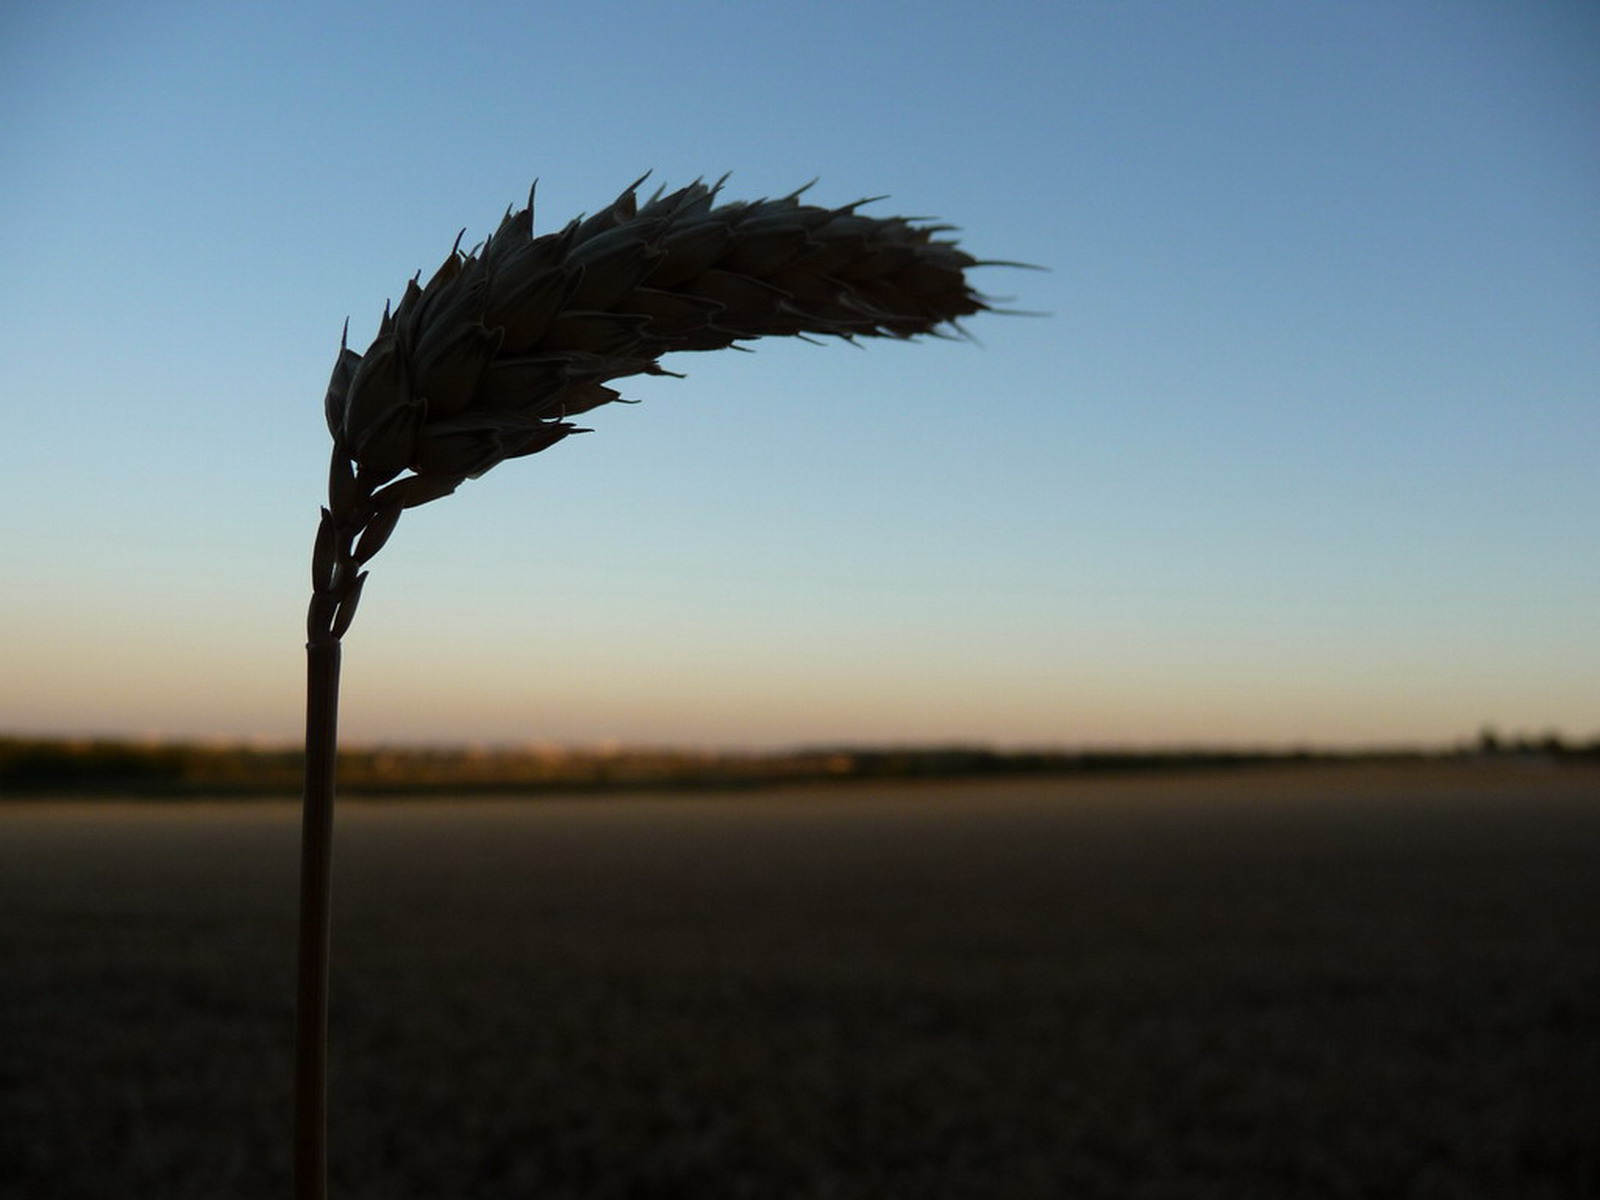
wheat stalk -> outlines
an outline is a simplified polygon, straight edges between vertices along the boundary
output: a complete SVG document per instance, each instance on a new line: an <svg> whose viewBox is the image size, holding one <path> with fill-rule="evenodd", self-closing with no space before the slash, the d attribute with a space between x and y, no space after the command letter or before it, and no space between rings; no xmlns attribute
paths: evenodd
<svg viewBox="0 0 1600 1200"><path fill-rule="evenodd" d="M534 237L532 207L508 213L491 237L468 253L457 245L424 286L415 277L363 355L341 343L324 406L333 444L327 492L313 554L313 592L308 614L308 687L295 1100L295 1195L302 1200L326 1197L326 1028L330 860L341 639L353 620L366 575L363 566L384 546L404 510L441 498L502 462L546 449L580 430L567 419L619 398L609 381L640 374L667 374L658 361L668 352L724 349L761 337L911 338L959 329L959 319L992 308L966 281L965 271L982 264L939 235L951 227L861 214L865 200L833 209L801 203L802 190L781 198L717 204L721 184L699 183L638 202L640 180L600 211L551 234Z"/></svg>

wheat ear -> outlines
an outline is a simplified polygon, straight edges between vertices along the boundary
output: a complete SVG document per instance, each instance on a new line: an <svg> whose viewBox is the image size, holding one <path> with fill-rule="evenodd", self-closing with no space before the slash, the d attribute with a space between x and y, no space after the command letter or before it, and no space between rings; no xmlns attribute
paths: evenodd
<svg viewBox="0 0 1600 1200"><path fill-rule="evenodd" d="M668 352L724 349L761 337L911 338L959 329L958 320L992 308L966 281L965 271L981 264L941 235L950 227L861 214L865 200L833 209L802 203L802 190L781 198L718 204L720 181L637 199L640 180L600 211L541 237L533 234L533 206L507 214L489 239L467 253L457 245L425 285L413 279L363 355L342 343L326 394L325 412L333 443L328 490L313 554L313 592L308 614L308 684L296 1064L295 1171L296 1200L323 1200L326 1195L326 1028L330 860L341 640L357 610L368 562L385 544L404 510L441 498L505 460L539 452L580 430L567 419L619 398L609 381L637 374L666 374L658 360Z"/></svg>

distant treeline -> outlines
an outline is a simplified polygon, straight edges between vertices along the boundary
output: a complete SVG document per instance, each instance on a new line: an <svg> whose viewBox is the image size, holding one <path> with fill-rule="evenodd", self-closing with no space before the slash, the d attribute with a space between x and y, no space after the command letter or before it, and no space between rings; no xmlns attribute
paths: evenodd
<svg viewBox="0 0 1600 1200"><path fill-rule="evenodd" d="M450 793L530 793L548 791L733 787L826 781L920 779L1163 771L1304 762L1441 757L1464 755L1537 757L1543 759L1600 759L1600 739L1574 745L1555 737L1502 739L1485 733L1475 742L1450 751L1244 751L1193 749L1120 751L1005 751L979 747L817 748L758 753L647 749L374 747L345 749L340 756L340 789L349 794ZM302 755L297 749L229 745L0 737L0 795L293 795L301 788Z"/></svg>

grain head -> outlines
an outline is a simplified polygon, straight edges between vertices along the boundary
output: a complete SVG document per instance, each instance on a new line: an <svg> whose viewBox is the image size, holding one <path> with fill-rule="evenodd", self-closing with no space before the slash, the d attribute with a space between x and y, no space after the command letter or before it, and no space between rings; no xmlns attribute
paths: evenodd
<svg viewBox="0 0 1600 1200"><path fill-rule="evenodd" d="M750 202L719 202L720 184L698 183L639 202L636 182L603 209L554 233L534 236L532 207L508 213L490 238L469 252L456 247L425 284L414 277L363 354L342 344L325 397L334 458L314 580L313 635L340 637L354 610L363 564L382 547L403 510L440 498L501 462L544 450L579 430L569 419L621 397L612 382L636 374L668 374L659 363L665 353L724 349L763 337L910 338L959 330L958 320L992 307L967 281L966 270L982 264L942 236L951 227L862 214L863 200L836 209L802 203L801 193Z"/></svg>

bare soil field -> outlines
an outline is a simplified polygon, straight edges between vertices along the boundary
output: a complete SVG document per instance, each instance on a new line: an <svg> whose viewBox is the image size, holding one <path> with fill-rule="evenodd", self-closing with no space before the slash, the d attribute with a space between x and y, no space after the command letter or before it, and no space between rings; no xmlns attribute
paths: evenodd
<svg viewBox="0 0 1600 1200"><path fill-rule="evenodd" d="M1600 1197L1600 770L1447 763L1242 770L1208 775L796 789L732 796L344 803L335 862L332 1166L339 1199L830 1200L1371 1197L1569 1199ZM50 803L0 804L0 1196L7 1198L286 1198L297 814L290 803Z"/></svg>

